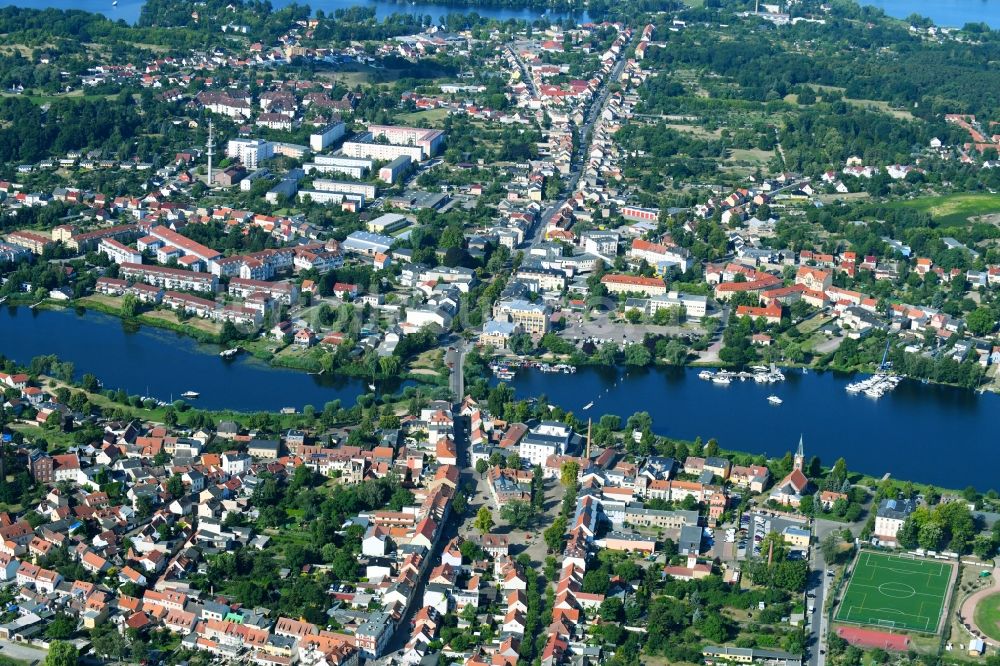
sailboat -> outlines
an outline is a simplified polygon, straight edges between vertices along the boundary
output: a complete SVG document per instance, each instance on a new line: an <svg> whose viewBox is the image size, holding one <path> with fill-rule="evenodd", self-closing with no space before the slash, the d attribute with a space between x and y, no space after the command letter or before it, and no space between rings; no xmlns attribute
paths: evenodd
<svg viewBox="0 0 1000 666"><path fill-rule="evenodd" d="M371 383L367 385L369 389L370 390L374 392L376 389L376 388L375 384Z"/></svg>

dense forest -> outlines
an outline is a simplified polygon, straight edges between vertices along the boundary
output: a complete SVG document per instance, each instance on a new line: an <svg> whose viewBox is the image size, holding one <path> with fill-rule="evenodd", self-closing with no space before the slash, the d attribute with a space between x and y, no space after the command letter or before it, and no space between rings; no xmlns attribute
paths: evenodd
<svg viewBox="0 0 1000 666"><path fill-rule="evenodd" d="M130 144L141 121L133 105L123 100L82 100L64 99L53 102L46 109L25 98L2 97L0 101L0 119L3 123L0 133L0 162L33 161L85 147L104 147L116 155L126 142Z"/></svg>

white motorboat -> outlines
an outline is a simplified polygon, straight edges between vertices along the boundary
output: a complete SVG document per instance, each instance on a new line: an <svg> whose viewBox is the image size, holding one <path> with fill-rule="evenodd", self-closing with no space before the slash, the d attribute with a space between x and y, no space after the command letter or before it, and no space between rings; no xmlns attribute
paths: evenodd
<svg viewBox="0 0 1000 666"><path fill-rule="evenodd" d="M780 405L784 402L780 398L774 395L770 395L767 399L770 404L775 405Z"/></svg>

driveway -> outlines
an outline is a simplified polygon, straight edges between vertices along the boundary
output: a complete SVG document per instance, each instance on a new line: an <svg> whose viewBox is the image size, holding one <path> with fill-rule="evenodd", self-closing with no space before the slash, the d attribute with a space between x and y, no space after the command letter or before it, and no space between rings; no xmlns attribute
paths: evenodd
<svg viewBox="0 0 1000 666"><path fill-rule="evenodd" d="M30 663L39 663L44 662L48 652L36 647L23 644L0 640L0 655Z"/></svg>

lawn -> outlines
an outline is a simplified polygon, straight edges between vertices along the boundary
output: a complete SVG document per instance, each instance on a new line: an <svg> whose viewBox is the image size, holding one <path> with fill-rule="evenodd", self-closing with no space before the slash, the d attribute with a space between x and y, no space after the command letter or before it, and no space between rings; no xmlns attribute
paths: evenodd
<svg viewBox="0 0 1000 666"><path fill-rule="evenodd" d="M420 126L439 124L447 117L449 110L444 108L431 109L409 113L402 113L395 116L396 121L407 125Z"/></svg>
<svg viewBox="0 0 1000 666"><path fill-rule="evenodd" d="M947 562L906 558L901 556L862 551L859 555L846 591L841 602L835 619L840 622L931 633L936 633L946 602L953 566Z"/></svg>
<svg viewBox="0 0 1000 666"><path fill-rule="evenodd" d="M974 617L976 626L990 638L996 640L1000 640L1000 592L985 597L976 605Z"/></svg>
<svg viewBox="0 0 1000 666"><path fill-rule="evenodd" d="M896 206L919 210L928 213L940 223L945 225L966 224L970 217L1000 213L1000 196L988 194L968 193L947 195L923 197L896 203Z"/></svg>

